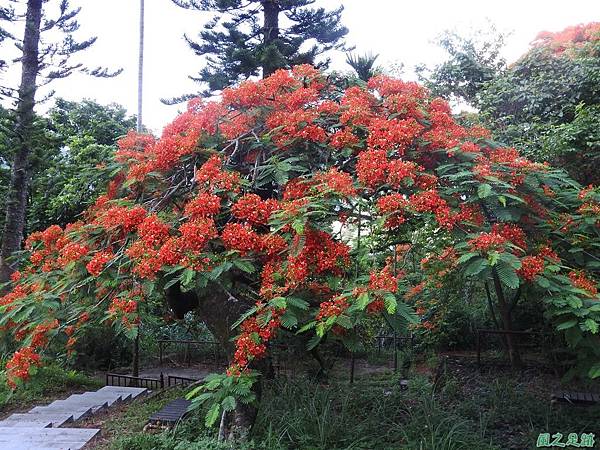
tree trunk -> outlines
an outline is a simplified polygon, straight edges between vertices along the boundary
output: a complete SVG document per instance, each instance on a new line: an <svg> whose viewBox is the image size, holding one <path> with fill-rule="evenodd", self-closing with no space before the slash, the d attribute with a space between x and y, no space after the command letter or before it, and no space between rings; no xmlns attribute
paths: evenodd
<svg viewBox="0 0 600 450"><path fill-rule="evenodd" d="M35 96L37 88L37 77L39 69L39 55L40 25L42 13L42 0L28 0L23 44L22 73L16 115L16 125L15 129L17 141L11 172L11 178L6 202L5 221L0 252L0 283L8 281L15 267L9 263L7 259L21 248L24 231L29 187L31 174L30 159L32 148L32 132L34 117Z"/></svg>
<svg viewBox="0 0 600 450"><path fill-rule="evenodd" d="M140 358L139 351L139 333L140 331L138 327L138 332L134 340L133 345L133 351L132 372L132 376L137 377L139 377L139 366L140 368L139 362Z"/></svg>
<svg viewBox="0 0 600 450"><path fill-rule="evenodd" d="M495 268L493 268L492 273L495 291L497 296L500 314L504 331L512 331L512 313L511 308L505 297L499 277ZM505 340L508 351L509 358L512 368L516 369L521 368L522 364L521 358L517 343L513 334L505 334L506 340Z"/></svg>
<svg viewBox="0 0 600 450"><path fill-rule="evenodd" d="M139 48L138 71L138 95L137 130L138 134L142 132L143 121L142 117L143 107L143 74L144 52L144 19L145 7L144 0L140 0L139 35Z"/></svg>
<svg viewBox="0 0 600 450"><path fill-rule="evenodd" d="M192 292L182 292L180 285L176 284L165 290L165 296L168 303L178 318L183 318L186 312L195 311L199 319L206 324L211 333L220 344L226 355L229 363L233 362L233 357L235 350L235 345L232 339L237 333L231 328L238 318L252 306L252 302L236 298L232 296L216 284L208 287L203 291L211 294L203 294ZM247 438L256 419L258 408L254 405L246 405L239 403L234 411L226 415L223 419L221 434L228 440L243 440ZM256 369L263 374L268 374L269 368L269 359L257 361ZM258 404L260 400L261 388L260 382L256 382L253 387Z"/></svg>
<svg viewBox="0 0 600 450"><path fill-rule="evenodd" d="M237 334L231 327L246 310L252 305L232 296L216 286L212 290L212 295L200 297L196 311L201 319L207 326L225 351L229 362L232 362L235 348L232 338ZM225 440L245 440L249 435L251 429L255 422L258 410L256 405L246 405L238 403L236 409L227 415L225 429ZM260 382L256 382L253 388L258 404L261 393ZM266 373L266 361L260 361L257 369L262 373Z"/></svg>
<svg viewBox="0 0 600 450"><path fill-rule="evenodd" d="M279 16L280 8L279 10L278 0L264 0L262 2L264 18L263 29L263 44L264 48L268 47L279 38ZM265 60L262 66L264 79L280 68L276 62Z"/></svg>

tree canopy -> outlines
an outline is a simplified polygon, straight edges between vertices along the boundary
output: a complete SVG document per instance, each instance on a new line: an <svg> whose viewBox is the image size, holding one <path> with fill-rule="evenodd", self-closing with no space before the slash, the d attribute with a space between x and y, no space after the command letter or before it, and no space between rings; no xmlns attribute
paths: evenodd
<svg viewBox="0 0 600 450"><path fill-rule="evenodd" d="M174 309L181 308L190 295L197 298L196 310L228 353L231 362L226 374L212 378L196 391L198 402L211 401L206 423L214 424L222 410L234 411L233 417L243 417L256 397L252 388L273 339L280 334L309 335L309 348L316 347L326 334L353 349L358 343L354 329L370 316L381 314L400 326L420 321L411 306L411 297L426 288L443 286L448 276L456 272L490 282L507 329L518 291L542 298L545 313L577 353L574 372L597 378L600 374L600 351L597 332L600 319L597 284L600 208L600 192L595 188L583 188L558 169L526 159L516 150L492 141L486 128L461 126L453 119L448 103L418 84L380 76L350 87L305 64L223 90L222 101L191 100L186 111L165 128L160 139L132 132L119 142L120 171L81 221L29 235L23 270L14 274L10 292L1 299L3 329L15 335L20 347L6 366L10 384L18 384L39 364L50 340L63 343L68 353L87 324L107 320L135 335L139 304L165 295ZM448 245L423 261L424 281L413 286L400 265L403 233L426 228L445 239Z"/></svg>

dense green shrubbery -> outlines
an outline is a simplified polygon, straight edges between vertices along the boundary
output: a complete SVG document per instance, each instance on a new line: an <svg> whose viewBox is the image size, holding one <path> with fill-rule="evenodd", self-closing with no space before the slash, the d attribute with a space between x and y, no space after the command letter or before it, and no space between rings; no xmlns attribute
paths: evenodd
<svg viewBox="0 0 600 450"><path fill-rule="evenodd" d="M111 450L326 450L400 450L498 450L508 448L532 448L538 434L547 430L582 432L594 432L600 416L600 407L578 409L571 406L549 408L548 379L536 374L521 379L496 373L490 376L468 371L456 373L450 371L434 393L434 386L424 377L412 374L408 392L399 389L396 376L384 374L359 378L353 387L341 382L324 385L302 378L276 381L265 386L261 411L249 443L218 443L215 430L207 431L203 426L204 419L201 415L193 416L180 424L174 431L152 435L127 429L129 421L135 420L135 412L124 422L118 438L109 445Z"/></svg>
<svg viewBox="0 0 600 450"><path fill-rule="evenodd" d="M66 370L58 365L54 364L39 368L37 372L25 386L19 390L13 391L8 387L4 375L0 379L0 411L6 407L19 406L35 402L39 402L65 392L76 389L86 390L90 389L94 390L100 387L103 383L74 370ZM1 366L4 367L4 361Z"/></svg>

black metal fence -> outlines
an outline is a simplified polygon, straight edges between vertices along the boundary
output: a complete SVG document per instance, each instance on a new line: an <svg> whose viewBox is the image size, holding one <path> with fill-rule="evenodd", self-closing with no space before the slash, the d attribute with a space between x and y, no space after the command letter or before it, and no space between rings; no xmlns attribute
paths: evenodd
<svg viewBox="0 0 600 450"><path fill-rule="evenodd" d="M162 372L159 378L136 377L128 375L110 373L106 373L106 386L113 386L136 387L143 387L149 389L162 389L165 387L164 378Z"/></svg>
<svg viewBox="0 0 600 450"><path fill-rule="evenodd" d="M193 383L199 381L199 379L174 375L166 375L166 381L163 373L160 374L159 378L139 377L113 373L106 373L106 386L113 386L136 387L143 387L154 390L172 386L185 386Z"/></svg>
<svg viewBox="0 0 600 450"><path fill-rule="evenodd" d="M176 385L185 386L191 384L200 380L197 379L186 377L172 375L168 375L167 378L167 385L170 386L178 386Z"/></svg>

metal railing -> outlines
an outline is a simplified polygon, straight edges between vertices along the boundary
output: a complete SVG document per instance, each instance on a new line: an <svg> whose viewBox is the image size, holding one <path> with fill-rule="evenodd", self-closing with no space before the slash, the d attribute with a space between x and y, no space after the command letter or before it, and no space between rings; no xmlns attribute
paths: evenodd
<svg viewBox="0 0 600 450"><path fill-rule="evenodd" d="M199 381L199 379L192 378L173 375L168 375L167 378L167 386L175 386L179 385L184 386Z"/></svg>
<svg viewBox="0 0 600 450"><path fill-rule="evenodd" d="M112 373L106 373L106 386L113 386L138 387L144 387L148 389L164 389L165 384L164 381L164 377L162 373L158 379L154 378L138 377Z"/></svg>

